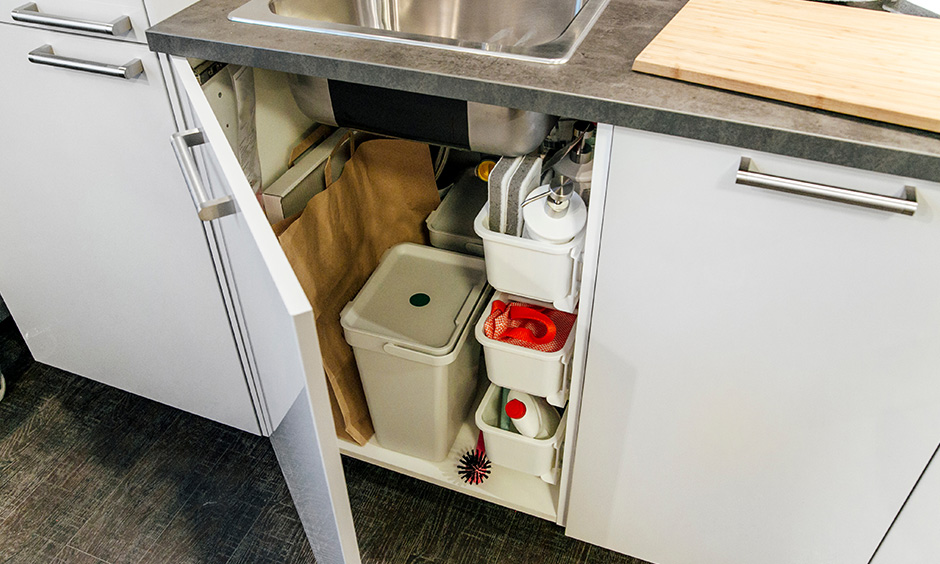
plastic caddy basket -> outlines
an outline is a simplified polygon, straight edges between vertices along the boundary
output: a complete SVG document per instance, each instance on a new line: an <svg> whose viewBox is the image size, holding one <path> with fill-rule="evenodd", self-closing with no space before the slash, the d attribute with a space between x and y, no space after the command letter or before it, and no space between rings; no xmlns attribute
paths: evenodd
<svg viewBox="0 0 940 564"><path fill-rule="evenodd" d="M484 331L486 319L492 309L492 303L497 300L505 302L518 301L533 305L551 307L551 305L524 298L519 298L499 292L490 301L475 327L475 338L483 346L488 379L499 386L524 392L534 396L544 397L552 406L563 407L567 401L574 339L578 323L573 326L563 347L557 352L544 352L489 338Z"/></svg>
<svg viewBox="0 0 940 564"><path fill-rule="evenodd" d="M557 483L560 472L563 441L567 424L567 412L563 414L554 434L550 437L543 439L530 438L512 431L504 430L499 427L500 387L491 383L475 413L475 421L478 427L483 432L487 457L495 464L540 477L544 481L551 484Z"/></svg>
<svg viewBox="0 0 940 564"><path fill-rule="evenodd" d="M500 291L552 304L555 309L571 313L575 310L578 301L580 281L580 268L585 238L584 229L571 241L564 244L553 244L491 231L486 224L489 213L488 204L481 209L474 222L474 230L483 240L487 277L491 285Z"/></svg>

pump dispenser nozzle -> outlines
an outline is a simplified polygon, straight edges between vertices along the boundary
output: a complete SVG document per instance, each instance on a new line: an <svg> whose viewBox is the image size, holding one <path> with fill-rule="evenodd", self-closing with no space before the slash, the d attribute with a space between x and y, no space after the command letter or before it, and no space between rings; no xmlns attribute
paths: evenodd
<svg viewBox="0 0 940 564"><path fill-rule="evenodd" d="M557 175L550 180L549 189L549 193L546 202L547 211L550 217L557 218L563 217L567 213L571 195L574 191L574 181L566 176L561 175Z"/></svg>

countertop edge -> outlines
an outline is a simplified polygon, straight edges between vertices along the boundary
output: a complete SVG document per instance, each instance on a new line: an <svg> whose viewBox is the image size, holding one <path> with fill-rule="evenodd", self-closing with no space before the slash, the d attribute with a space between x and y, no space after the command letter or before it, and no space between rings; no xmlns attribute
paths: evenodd
<svg viewBox="0 0 940 564"><path fill-rule="evenodd" d="M653 132L866 170L909 178L940 182L940 155L774 127L620 101L586 96L562 90L552 90L451 75L287 50L274 50L229 41L224 42L164 32L159 24L146 31L149 47L153 52L218 61L410 91L536 111L567 117L589 120ZM750 96L725 91L729 99ZM903 128L886 124L881 127L910 131ZM840 115L840 119L869 121Z"/></svg>

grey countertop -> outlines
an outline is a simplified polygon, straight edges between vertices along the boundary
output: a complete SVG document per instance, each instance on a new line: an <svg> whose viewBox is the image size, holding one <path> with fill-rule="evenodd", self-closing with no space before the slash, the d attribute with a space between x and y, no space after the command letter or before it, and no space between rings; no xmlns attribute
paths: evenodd
<svg viewBox="0 0 940 564"><path fill-rule="evenodd" d="M147 30L151 50L177 55L252 66L537 111L566 117L579 118L920 179L940 181L940 135L637 73L630 70L635 57L684 4L685 0L613 0L568 63L560 65L535 63L421 47L231 22L226 15L246 0L203 0Z"/></svg>

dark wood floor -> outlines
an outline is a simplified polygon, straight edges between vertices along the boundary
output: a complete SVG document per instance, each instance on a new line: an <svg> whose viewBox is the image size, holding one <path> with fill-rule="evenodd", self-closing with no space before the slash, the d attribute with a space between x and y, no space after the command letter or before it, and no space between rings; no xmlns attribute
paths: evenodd
<svg viewBox="0 0 940 564"><path fill-rule="evenodd" d="M0 324L0 367L8 382L7 396L0 404L0 563L112 563L306 563L315 562L268 441L32 361L11 319ZM643 564L639 561L567 538L556 525L350 459L343 459L349 494L364 564L431 563Z"/></svg>

